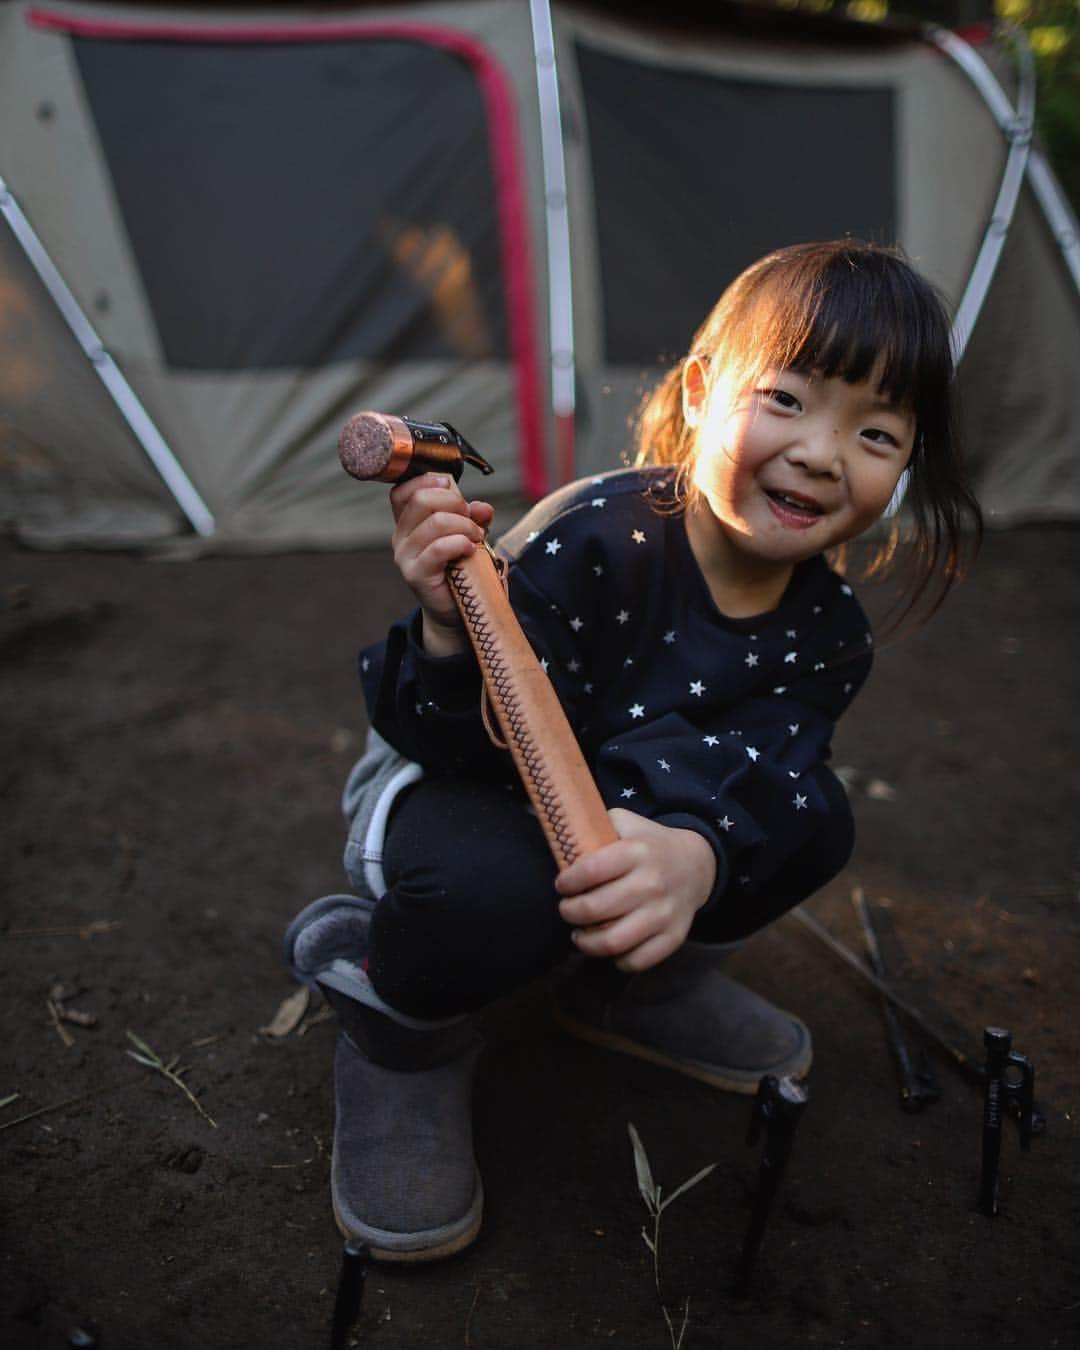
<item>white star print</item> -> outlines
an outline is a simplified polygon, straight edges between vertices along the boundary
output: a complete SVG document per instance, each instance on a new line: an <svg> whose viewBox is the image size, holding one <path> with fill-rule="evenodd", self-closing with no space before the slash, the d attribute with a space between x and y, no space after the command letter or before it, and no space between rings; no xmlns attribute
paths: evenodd
<svg viewBox="0 0 1080 1350"><path fill-rule="evenodd" d="M745 664L749 667L756 667L759 663L759 656L755 653L749 652L745 659Z"/></svg>
<svg viewBox="0 0 1080 1350"><path fill-rule="evenodd" d="M675 630L670 630L663 635L664 644L672 645L676 640L676 634Z"/></svg>
<svg viewBox="0 0 1080 1350"><path fill-rule="evenodd" d="M719 744L719 739L714 735L707 735L702 738L704 744L711 747Z"/></svg>
<svg viewBox="0 0 1080 1350"><path fill-rule="evenodd" d="M786 636L791 639L795 639L797 636L797 630L788 628L786 631Z"/></svg>
<svg viewBox="0 0 1080 1350"><path fill-rule="evenodd" d="M746 753L752 762L756 762L760 756L760 751L752 746L746 746Z"/></svg>
<svg viewBox="0 0 1080 1350"><path fill-rule="evenodd" d="M640 544L646 542L646 536L644 532L639 529L636 529L632 531L631 537L634 542Z"/></svg>
<svg viewBox="0 0 1080 1350"><path fill-rule="evenodd" d="M644 716L645 710L644 706L639 703L636 703L627 710L632 718L639 719Z"/></svg>
<svg viewBox="0 0 1080 1350"><path fill-rule="evenodd" d="M785 693L787 688L786 686L776 686L773 690L773 694L781 695Z"/></svg>
<svg viewBox="0 0 1080 1350"><path fill-rule="evenodd" d="M853 688L853 684L849 682L844 684L843 691L845 695L851 692Z"/></svg>
<svg viewBox="0 0 1080 1350"><path fill-rule="evenodd" d="M691 682L689 686L689 692L694 695L700 697L704 694L705 687L702 681L698 680Z"/></svg>
<svg viewBox="0 0 1080 1350"><path fill-rule="evenodd" d="M840 588L842 594L846 596L852 596L853 594L852 588L846 584L842 584Z"/></svg>
<svg viewBox="0 0 1080 1350"><path fill-rule="evenodd" d="M581 664L578 660L573 659L567 663L567 670L572 673L575 673L580 670Z"/></svg>
<svg viewBox="0 0 1080 1350"><path fill-rule="evenodd" d="M624 799L630 799L636 795L636 790L632 787L627 787L622 790L620 795Z"/></svg>
<svg viewBox="0 0 1080 1350"><path fill-rule="evenodd" d="M791 651L786 653L784 659L784 663L791 664L796 664L798 653L795 651Z"/></svg>
<svg viewBox="0 0 1080 1350"><path fill-rule="evenodd" d="M546 657L542 657L539 661L540 666L543 671L547 673L549 665L548 659Z"/></svg>
<svg viewBox="0 0 1080 1350"><path fill-rule="evenodd" d="M597 508L603 508L606 504L606 497L597 497L591 500L592 507Z"/></svg>
<svg viewBox="0 0 1080 1350"><path fill-rule="evenodd" d="M807 797L801 794L797 794L793 800L793 804L796 810L807 809Z"/></svg>
<svg viewBox="0 0 1080 1350"><path fill-rule="evenodd" d="M815 672L825 669L825 662L819 661L815 663L813 668Z"/></svg>
<svg viewBox="0 0 1080 1350"><path fill-rule="evenodd" d="M658 766L665 772L671 773L671 766L663 757L657 760Z"/></svg>
<svg viewBox="0 0 1080 1350"><path fill-rule="evenodd" d="M625 624L629 620L630 616L629 612L623 609L616 616L616 621L621 624Z"/></svg>
<svg viewBox="0 0 1080 1350"><path fill-rule="evenodd" d="M633 659L634 658L627 656L624 661L624 667L629 667L634 664Z"/></svg>
<svg viewBox="0 0 1080 1350"><path fill-rule="evenodd" d="M592 569L595 575L599 577L599 576L603 575L603 566L599 564L595 564Z"/></svg>
<svg viewBox="0 0 1080 1350"><path fill-rule="evenodd" d="M822 605L814 605L812 611L816 616L822 612Z"/></svg>
<svg viewBox="0 0 1080 1350"><path fill-rule="evenodd" d="M527 536L526 542L529 543L533 542L539 535L539 531L533 530Z"/></svg>
<svg viewBox="0 0 1080 1350"><path fill-rule="evenodd" d="M591 682L587 682L583 687L586 694L592 694L594 686Z"/></svg>
<svg viewBox="0 0 1080 1350"><path fill-rule="evenodd" d="M545 545L545 554L554 556L561 549L562 545L558 539L552 539Z"/></svg>
<svg viewBox="0 0 1080 1350"><path fill-rule="evenodd" d="M367 672L370 666L370 660L367 656L363 656L361 663L361 667L362 671Z"/></svg>
<svg viewBox="0 0 1080 1350"><path fill-rule="evenodd" d="M723 817L717 819L717 825L726 832L731 830L734 826L734 822L726 815Z"/></svg>
<svg viewBox="0 0 1080 1350"><path fill-rule="evenodd" d="M800 724L796 723L788 725L789 734L793 736L797 735L800 729Z"/></svg>
<svg viewBox="0 0 1080 1350"><path fill-rule="evenodd" d="M571 618L569 625L576 633L584 626L583 620L580 617Z"/></svg>

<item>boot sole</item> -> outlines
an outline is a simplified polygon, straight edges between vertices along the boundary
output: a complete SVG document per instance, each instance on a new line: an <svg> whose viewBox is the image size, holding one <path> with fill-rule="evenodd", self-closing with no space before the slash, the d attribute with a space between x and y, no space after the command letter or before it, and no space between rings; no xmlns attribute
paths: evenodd
<svg viewBox="0 0 1080 1350"><path fill-rule="evenodd" d="M348 1240L365 1242L372 1260L388 1263L421 1263L445 1259L465 1249L475 1241L480 1231L481 1223L480 1218L469 1228L452 1239L434 1246L410 1250L405 1250L383 1247L368 1241L363 1235L352 1232L340 1217L334 1205L334 1221L342 1236Z"/></svg>
<svg viewBox="0 0 1080 1350"><path fill-rule="evenodd" d="M722 1071L697 1065L690 1061L676 1059L616 1033L603 1031L589 1024L578 1022L563 1011L555 1004L552 1009L553 1020L569 1034L598 1047L629 1055L663 1068L669 1069L718 1089L744 1095L755 1095L762 1077L768 1074L802 1077L809 1071L813 1058L812 1043L808 1043L804 1052L791 1058L778 1067L753 1071L728 1070Z"/></svg>

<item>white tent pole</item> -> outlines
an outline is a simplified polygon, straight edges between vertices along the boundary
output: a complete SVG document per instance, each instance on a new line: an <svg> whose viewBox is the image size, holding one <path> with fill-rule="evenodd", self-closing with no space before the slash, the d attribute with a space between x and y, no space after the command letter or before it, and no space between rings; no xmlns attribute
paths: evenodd
<svg viewBox="0 0 1080 1350"><path fill-rule="evenodd" d="M968 75L1010 144L998 192L980 248L952 322L951 341L954 364L959 365L987 295L1010 228L1029 161L1034 125L1036 85L1034 63L1026 37L1020 30L1011 30L1017 45L1019 88L1015 109L987 65L972 46L953 32L928 25L925 30L929 39ZM902 505L911 475L905 469L886 510L886 516L896 516Z"/></svg>
<svg viewBox="0 0 1080 1350"><path fill-rule="evenodd" d="M195 531L202 536L212 536L215 529L214 518L101 340L39 239L2 177L0 177L0 209L27 257L95 371Z"/></svg>
<svg viewBox="0 0 1080 1350"><path fill-rule="evenodd" d="M554 35L549 0L529 0L540 116L541 148L545 198L552 406L557 428L572 438L575 403L575 374L571 258L566 177ZM571 465L559 465L560 469L570 469Z"/></svg>
<svg viewBox="0 0 1080 1350"><path fill-rule="evenodd" d="M989 289L1012 221L1028 162L1034 126L1036 83L1033 57L1025 35L1018 29L1009 30L1016 44L1019 84L1017 103L1015 110L981 56L966 41L946 29L929 28L929 38L965 72L983 98L1009 143L1009 149L999 190L977 258L954 318L952 335L954 361L959 364Z"/></svg>
<svg viewBox="0 0 1080 1350"><path fill-rule="evenodd" d="M1068 268L1080 292L1080 223L1063 193L1045 158L1037 148L1033 147L1028 161L1027 172L1028 181L1050 225Z"/></svg>

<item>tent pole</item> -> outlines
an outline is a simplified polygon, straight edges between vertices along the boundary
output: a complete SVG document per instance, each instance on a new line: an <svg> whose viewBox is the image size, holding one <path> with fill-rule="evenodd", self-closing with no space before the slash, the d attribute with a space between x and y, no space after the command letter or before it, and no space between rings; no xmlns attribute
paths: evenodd
<svg viewBox="0 0 1080 1350"><path fill-rule="evenodd" d="M983 98L1009 143L1009 148L999 190L982 243L953 323L953 353L956 364L961 360L993 278L1012 220L1027 167L1034 127L1036 86L1034 62L1026 36L1018 29L1009 30L1016 44L1019 86L1016 109L1012 105L987 65L970 44L952 32L932 27L929 31L930 40L967 74Z"/></svg>
<svg viewBox="0 0 1080 1350"><path fill-rule="evenodd" d="M951 325L951 342L954 364L959 365L990 287L1010 228L1029 160L1034 124L1036 86L1034 62L1025 36L1019 29L1011 30L1016 41L1019 85L1015 109L987 65L970 44L952 32L928 24L925 29L928 39L968 75L1010 144L998 192L976 259ZM886 516L895 516L902 506L909 480L909 470L904 471L886 511Z"/></svg>
<svg viewBox="0 0 1080 1350"><path fill-rule="evenodd" d="M213 535L215 528L214 518L101 340L39 239L4 180L0 176L0 209L30 263L122 415L195 531L204 538Z"/></svg>
<svg viewBox="0 0 1080 1350"><path fill-rule="evenodd" d="M538 92L545 202L548 286L551 400L556 434L556 483L568 482L575 474L574 429L576 375L574 345L571 259L565 163L554 36L549 0L529 0Z"/></svg>

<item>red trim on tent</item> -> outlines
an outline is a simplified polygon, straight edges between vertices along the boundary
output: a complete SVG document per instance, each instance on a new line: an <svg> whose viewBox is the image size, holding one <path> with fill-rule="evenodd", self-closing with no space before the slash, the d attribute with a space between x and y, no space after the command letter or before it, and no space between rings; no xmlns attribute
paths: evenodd
<svg viewBox="0 0 1080 1350"><path fill-rule="evenodd" d="M27 20L32 26L92 38L224 43L365 40L400 40L421 42L462 58L474 69L487 110L502 261L507 285L507 319L521 433L521 470L523 490L535 500L549 491L541 402L531 253L518 128L512 89L506 74L484 45L469 35L434 24L343 22L216 26L82 18L37 7L27 12Z"/></svg>

